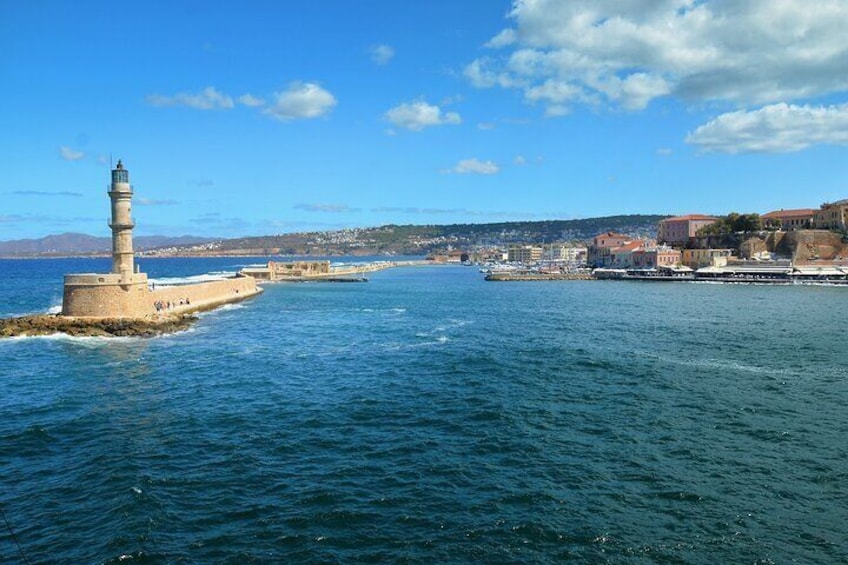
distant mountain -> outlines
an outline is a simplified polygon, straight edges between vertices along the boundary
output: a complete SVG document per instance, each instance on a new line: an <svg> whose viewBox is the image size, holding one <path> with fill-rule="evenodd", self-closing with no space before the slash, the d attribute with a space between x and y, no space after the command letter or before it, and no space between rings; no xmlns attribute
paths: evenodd
<svg viewBox="0 0 848 565"><path fill-rule="evenodd" d="M9 257L16 257L62 255L81 255L111 253L111 237L98 237L77 233L65 233L56 235L51 235L37 239L26 239L7 241L0 241L0 256ZM207 238L192 236L169 237L165 236L140 236L134 238L134 249L141 250L163 247L200 245L214 240L214 238Z"/></svg>

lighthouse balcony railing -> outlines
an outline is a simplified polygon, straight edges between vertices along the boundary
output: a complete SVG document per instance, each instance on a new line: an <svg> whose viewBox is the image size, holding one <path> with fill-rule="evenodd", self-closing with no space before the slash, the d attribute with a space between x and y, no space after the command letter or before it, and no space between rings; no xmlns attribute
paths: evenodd
<svg viewBox="0 0 848 565"><path fill-rule="evenodd" d="M112 191L112 185L107 185L107 193L110 197L114 194L127 195L132 196L134 192L134 186L129 185L128 190L124 190Z"/></svg>
<svg viewBox="0 0 848 565"><path fill-rule="evenodd" d="M112 222L108 217L106 221L108 226L112 229L133 229L135 226L135 221L131 219L129 221L117 222Z"/></svg>

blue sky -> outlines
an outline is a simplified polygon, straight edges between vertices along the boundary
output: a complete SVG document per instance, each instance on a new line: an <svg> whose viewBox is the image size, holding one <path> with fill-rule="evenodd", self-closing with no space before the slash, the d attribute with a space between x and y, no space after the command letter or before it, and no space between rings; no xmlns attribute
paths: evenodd
<svg viewBox="0 0 848 565"><path fill-rule="evenodd" d="M844 0L618 0L360 0L294 0L226 2L66 2L6 0L0 4L0 129L0 241L72 231L107 236L109 162L123 159L135 188L136 234L240 236L397 224L430 224L578 218L619 214L764 212L781 208L813 207L848 196L848 3Z"/></svg>

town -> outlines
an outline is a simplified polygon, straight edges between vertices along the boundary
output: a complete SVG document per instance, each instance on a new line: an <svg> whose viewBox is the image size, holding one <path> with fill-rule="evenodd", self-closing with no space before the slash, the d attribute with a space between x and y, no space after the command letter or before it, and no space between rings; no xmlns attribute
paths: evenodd
<svg viewBox="0 0 848 565"><path fill-rule="evenodd" d="M732 213L724 217L697 214L669 217L658 222L655 238L639 238L632 235L610 231L598 234L585 247L564 242L545 244L512 244L505 248L482 248L467 252L453 250L445 254L437 254L432 257L436 261L481 265L489 280L541 280L567 278L609 278L649 280L710 280L724 282L848 282L848 199L822 204L819 209L776 210L761 215Z"/></svg>

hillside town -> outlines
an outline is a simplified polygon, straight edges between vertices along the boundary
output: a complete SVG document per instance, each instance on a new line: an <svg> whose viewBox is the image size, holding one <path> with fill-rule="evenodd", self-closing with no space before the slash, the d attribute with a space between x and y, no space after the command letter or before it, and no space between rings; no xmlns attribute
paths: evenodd
<svg viewBox="0 0 848 565"><path fill-rule="evenodd" d="M590 271L595 278L631 278L656 280L679 279L707 279L719 281L755 280L766 282L777 282L807 280L843 281L848 274L848 199L821 205L819 209L776 210L761 215L732 213L725 217L696 214L668 217L658 222L655 238L639 238L628 234L609 231L598 234L585 246L566 243L536 244L513 244L504 249L482 249L466 253L457 251L434 257L438 260L483 265L485 271L493 275L490 280L505 280L525 278L529 272L553 277ZM511 278L503 273L514 273Z"/></svg>

